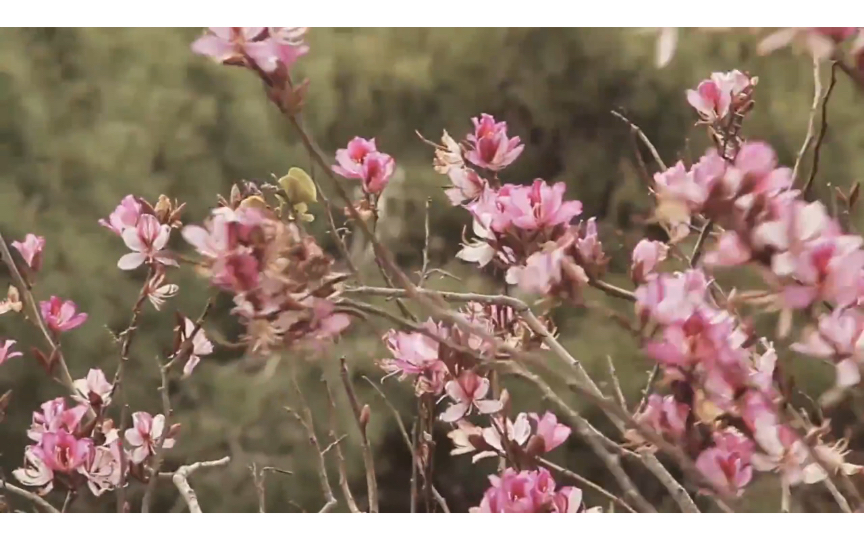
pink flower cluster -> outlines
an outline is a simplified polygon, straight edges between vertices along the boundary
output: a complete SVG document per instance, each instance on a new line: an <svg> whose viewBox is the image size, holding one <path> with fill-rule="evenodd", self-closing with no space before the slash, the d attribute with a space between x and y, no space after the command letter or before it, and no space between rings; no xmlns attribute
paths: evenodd
<svg viewBox="0 0 864 540"><path fill-rule="evenodd" d="M472 513L577 513L586 512L582 502L582 491L574 487L563 487L558 490L550 472L542 467L535 470L526 470L518 471L511 468L505 469L500 476L490 475L489 479L491 486L485 493L479 506L471 509Z"/></svg>
<svg viewBox="0 0 864 540"><path fill-rule="evenodd" d="M158 270L164 266L178 266L176 260L165 248L170 238L171 226L166 223L161 223L159 218L154 214L154 209L132 195L127 195L109 216L108 220L101 219L99 223L120 236L131 252L121 257L117 264L121 270L133 270L145 263Z"/></svg>
<svg viewBox="0 0 864 540"><path fill-rule="evenodd" d="M701 82L696 89L687 91L687 100L705 122L713 124L727 119L730 114L736 113L747 104L749 97L749 92L756 83L755 79L737 70L726 73L718 72L713 73L710 78Z"/></svg>
<svg viewBox="0 0 864 540"><path fill-rule="evenodd" d="M338 291L339 276L331 271L332 260L318 245L313 237L304 233L296 224L283 222L269 209L242 205L238 202L215 209L204 226L188 225L182 229L182 235L203 257L201 268L213 284L233 294L235 306L232 312L240 317L247 330L245 339L253 351L266 351L278 343L317 346L339 335L351 322L346 314L336 311L334 301Z"/></svg>
<svg viewBox="0 0 864 540"><path fill-rule="evenodd" d="M281 66L287 71L291 68L298 58L306 54L310 48L303 41L307 29L299 27L210 27L206 34L196 40L192 45L193 52L210 57L220 63L231 63L243 65L251 64L265 72L272 72Z"/></svg>
<svg viewBox="0 0 864 540"><path fill-rule="evenodd" d="M349 179L361 179L363 192L368 195L380 195L389 182L395 170L395 160L389 155L378 151L374 138L369 140L359 137L355 137L348 143L347 147L336 152L336 160L337 164L332 167L333 171L342 176Z"/></svg>
<svg viewBox="0 0 864 540"><path fill-rule="evenodd" d="M13 475L23 485L39 488L42 494L51 491L57 483L72 490L85 483L96 497L125 483L120 434L111 420L102 420L104 408L110 404L113 388L100 369L91 369L86 378L74 381L76 406L70 408L63 396L46 402L33 415L32 424L26 435L35 443L25 449L23 467L14 471ZM157 441L161 438L164 427L164 418L161 414L153 418L146 412L133 413L134 426L126 431L127 451L126 462L137 466L154 454ZM171 448L175 442L167 433L162 448ZM91 410L96 416L96 421L83 423L84 418Z"/></svg>
<svg viewBox="0 0 864 540"><path fill-rule="evenodd" d="M571 433L571 428L558 422L557 416L548 411L542 417L534 413L519 413L514 421L501 415L491 416L491 426L484 428L478 427L465 420L457 421L457 428L447 434L455 446L450 455L458 455L475 452L472 462L488 457L495 457L505 455L521 463L531 464L533 457L550 452L565 442Z"/></svg>

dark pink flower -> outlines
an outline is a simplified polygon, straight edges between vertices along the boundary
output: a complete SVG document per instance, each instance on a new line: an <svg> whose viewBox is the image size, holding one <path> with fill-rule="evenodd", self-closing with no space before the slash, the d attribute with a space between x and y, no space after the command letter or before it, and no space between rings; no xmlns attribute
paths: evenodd
<svg viewBox="0 0 864 540"><path fill-rule="evenodd" d="M42 264L42 253L45 243L45 238L31 234L26 234L24 242L14 241L11 244L20 254L31 270L38 273Z"/></svg>
<svg viewBox="0 0 864 540"><path fill-rule="evenodd" d="M472 145L466 154L466 158L477 166L496 171L503 169L513 162L524 150L519 137L508 138L507 131L507 122L496 123L493 116L483 113L480 118L472 118L475 130L473 134L469 134L467 138Z"/></svg>
<svg viewBox="0 0 864 540"><path fill-rule="evenodd" d="M136 226L125 229L122 234L124 242L133 253L126 254L116 263L121 270L132 270L147 262L157 262L164 265L177 265L177 263L167 252L163 251L170 237L170 226L161 224L155 216L148 214L141 216Z"/></svg>
<svg viewBox="0 0 864 540"><path fill-rule="evenodd" d="M362 167L362 184L364 192L368 194L378 195L383 191L393 174L395 169L395 160L389 155L378 152L372 152L365 157Z"/></svg>
<svg viewBox="0 0 864 540"><path fill-rule="evenodd" d="M440 415L440 420L447 422L456 422L468 414L475 408L482 414L491 414L499 411L504 406L499 400L485 399L490 387L489 379L476 375L473 371L467 370L461 372L456 379L449 381L445 386L445 390L454 403Z"/></svg>
<svg viewBox="0 0 864 540"><path fill-rule="evenodd" d="M65 332L76 328L86 322L88 317L86 313L77 313L77 307L75 303L70 300L63 301L56 296L52 296L49 301L44 301L40 302L41 315L49 327L56 332Z"/></svg>
<svg viewBox="0 0 864 540"><path fill-rule="evenodd" d="M743 492L743 488L752 480L751 458L754 446L752 442L737 431L729 427L725 431L714 434L714 446L703 451L696 460L696 466L699 471L708 478L715 487L739 495Z"/></svg>
<svg viewBox="0 0 864 540"><path fill-rule="evenodd" d="M471 509L471 513L582 513L582 493L578 488L566 487L556 490L556 485L549 471L545 469L516 471L511 468L503 470L500 476L491 475L489 478L491 486L485 493L480 505Z"/></svg>
<svg viewBox="0 0 864 540"><path fill-rule="evenodd" d="M42 459L46 466L56 472L72 473L87 460L93 448L93 441L88 438L79 439L62 429L55 432L45 432L39 444L42 451Z"/></svg>
<svg viewBox="0 0 864 540"><path fill-rule="evenodd" d="M117 235L121 235L126 228L135 227L142 212L142 204L132 195L127 195L109 216L108 220L100 219L99 224L115 232Z"/></svg>
<svg viewBox="0 0 864 540"><path fill-rule="evenodd" d="M550 452L565 442L571 433L571 428L563 424L558 423L556 415L548 411L541 417L534 413L527 415L535 424L534 434L544 439L544 452Z"/></svg>
<svg viewBox="0 0 864 540"><path fill-rule="evenodd" d="M544 181L537 178L530 187L505 185L499 192L499 200L503 207L503 213L512 225L517 228L531 231L569 224L572 219L581 213L583 207L581 201L564 201L564 194L566 190L566 184L560 182L550 186Z"/></svg>
<svg viewBox="0 0 864 540"><path fill-rule="evenodd" d="M22 356L22 353L15 351L11 350L12 346L17 342L14 340L4 340L0 346L0 365L2 365L6 360L17 357Z"/></svg>
<svg viewBox="0 0 864 540"><path fill-rule="evenodd" d="M137 464L141 463L156 452L157 444L166 428L164 415L159 414L154 417L146 412L137 412L132 414L133 427L126 430L125 435L126 441L131 448L130 457L131 462ZM168 449L173 447L175 443L174 439L166 435L161 448Z"/></svg>
<svg viewBox="0 0 864 540"><path fill-rule="evenodd" d="M337 150L336 155L336 164L332 168L333 171L346 178L353 179L363 179L363 164L366 158L369 154L377 152L376 142L374 138L367 140L360 137L354 137L348 144L346 148Z"/></svg>
<svg viewBox="0 0 864 540"><path fill-rule="evenodd" d="M196 40L192 45L193 52L213 58L217 62L223 63L230 60L247 56L262 70L266 72L271 72L275 70L282 53L279 42L265 37L265 27L210 27L208 33Z"/></svg>
<svg viewBox="0 0 864 540"><path fill-rule="evenodd" d="M637 244L632 253L631 277L635 283L643 283L648 276L654 273L657 266L666 259L669 247L662 242L643 239Z"/></svg>
<svg viewBox="0 0 864 540"><path fill-rule="evenodd" d="M82 419L89 409L89 405L80 405L69 409L63 397L59 397L43 403L40 408L41 412L34 412L32 418L32 424L26 435L33 441L40 442L45 433L63 430L69 433L75 433Z"/></svg>

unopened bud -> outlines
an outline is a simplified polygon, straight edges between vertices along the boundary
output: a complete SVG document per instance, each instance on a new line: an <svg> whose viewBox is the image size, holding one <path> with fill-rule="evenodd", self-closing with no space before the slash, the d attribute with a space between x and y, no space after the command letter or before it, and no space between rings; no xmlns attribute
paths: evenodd
<svg viewBox="0 0 864 540"><path fill-rule="evenodd" d="M178 435L181 428L181 423L177 423L170 426L167 436L170 438L174 438Z"/></svg>
<svg viewBox="0 0 864 540"><path fill-rule="evenodd" d="M235 209L239 205L243 198L240 189L237 184L233 184L231 189L229 199L230 206Z"/></svg>
<svg viewBox="0 0 864 540"><path fill-rule="evenodd" d="M530 456L536 456L544 453L545 449L545 442L543 437L537 435L533 435L529 440L527 445L525 449L526 454Z"/></svg>
<svg viewBox="0 0 864 540"><path fill-rule="evenodd" d="M173 206L169 198L161 193L154 208L154 213L161 223L165 223L168 219L172 211Z"/></svg>
<svg viewBox="0 0 864 540"><path fill-rule="evenodd" d="M371 410L368 404L364 405L359 417L360 428L364 431L368 424L371 416Z"/></svg>
<svg viewBox="0 0 864 540"><path fill-rule="evenodd" d="M308 174L302 169L294 167L289 170L288 174L277 181L285 192L289 201L294 205L303 203L307 204L317 202L317 190L314 182Z"/></svg>

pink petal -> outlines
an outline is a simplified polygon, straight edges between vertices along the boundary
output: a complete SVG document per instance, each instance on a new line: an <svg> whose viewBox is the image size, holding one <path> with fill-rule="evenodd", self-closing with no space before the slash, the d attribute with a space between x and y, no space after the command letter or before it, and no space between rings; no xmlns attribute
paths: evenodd
<svg viewBox="0 0 864 540"><path fill-rule="evenodd" d="M464 417L468 410L469 406L468 404L462 402L453 404L439 416L439 420L446 422L454 422Z"/></svg>
<svg viewBox="0 0 864 540"><path fill-rule="evenodd" d="M143 253L136 252L132 253L129 253L121 257L118 261L117 265L120 270L132 270L137 268L143 264L147 257Z"/></svg>

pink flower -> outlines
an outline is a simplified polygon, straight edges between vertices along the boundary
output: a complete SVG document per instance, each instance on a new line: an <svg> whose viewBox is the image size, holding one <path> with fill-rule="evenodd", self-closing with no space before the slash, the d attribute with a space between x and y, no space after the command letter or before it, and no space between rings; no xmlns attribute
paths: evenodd
<svg viewBox="0 0 864 540"><path fill-rule="evenodd" d="M656 394L651 394L648 399L644 410L635 416L634 420L647 426L659 434L666 436L672 439L678 439L683 435L686 429L686 422L691 408L686 404L676 401L673 395L662 397Z"/></svg>
<svg viewBox="0 0 864 540"><path fill-rule="evenodd" d="M165 273L163 268L159 268L148 283L146 293L148 299L156 310L160 310L166 299L170 298L175 296L179 290L179 286L175 284L164 284L165 278Z"/></svg>
<svg viewBox="0 0 864 540"><path fill-rule="evenodd" d="M644 317L650 317L660 324L671 324L688 320L695 310L706 305L706 295L709 281L701 270L695 269L681 273L653 275L649 276L646 282L635 291L637 312Z"/></svg>
<svg viewBox="0 0 864 540"><path fill-rule="evenodd" d="M40 492L44 495L51 491L53 487L53 481L54 475L52 469L46 465L42 458L43 454L42 449L37 446L30 446L25 450L24 459L25 460L24 467L13 470L13 475L21 484L31 487L38 487L42 488Z"/></svg>
<svg viewBox="0 0 864 540"><path fill-rule="evenodd" d="M332 167L332 170L343 177L351 179L361 179L364 177L363 170L363 164L366 158L369 154L377 152L376 142L374 138L367 140L360 137L354 137L348 144L346 148L337 150L336 155L336 160L337 164Z"/></svg>
<svg viewBox="0 0 864 540"><path fill-rule="evenodd" d="M302 56L308 53L309 47L305 44L304 38L308 28L303 27L274 27L268 28L271 42L276 49L277 56L286 69L290 70L294 63Z"/></svg>
<svg viewBox="0 0 864 540"><path fill-rule="evenodd" d="M270 39L264 39L265 27L210 27L209 32L195 41L192 45L193 52L210 57L220 63L247 56L265 72L271 72L276 69L281 51L278 42Z"/></svg>
<svg viewBox="0 0 864 540"><path fill-rule="evenodd" d="M528 442L532 432L532 427L529 419L529 415L523 412L518 414L515 422L507 418L503 423L500 415L491 418L492 426L482 429L482 437L486 444L498 451L477 454L473 459L474 462L482 458L506 453L501 437L503 433L509 443L514 443L518 446L522 447Z"/></svg>
<svg viewBox="0 0 864 540"><path fill-rule="evenodd" d="M384 337L387 346L394 358L380 361L382 368L392 374L411 375L419 375L439 362L439 343L427 335L417 332L408 333L390 330Z"/></svg>
<svg viewBox="0 0 864 540"><path fill-rule="evenodd" d="M0 349L0 365L2 365L6 360L17 357L22 356L22 353L17 351L11 351L12 346L17 342L14 340L4 340Z"/></svg>
<svg viewBox="0 0 864 540"><path fill-rule="evenodd" d="M231 247L229 243L229 221L225 214L214 212L212 218L205 224L206 228L196 225L188 225L183 228L181 232L183 238L197 250L199 254L211 259L219 258L225 255Z"/></svg>
<svg viewBox="0 0 864 540"><path fill-rule="evenodd" d="M471 513L577 513L582 511L582 493L578 488L566 487L556 491L556 486L550 472L546 469L514 471L511 467L503 471L500 476L491 475L489 478L491 486L485 493L480 505L471 509Z"/></svg>
<svg viewBox="0 0 864 540"><path fill-rule="evenodd" d="M141 216L135 228L128 228L123 231L122 235L125 245L134 252L122 256L117 264L120 269L125 270L135 269L145 262L156 262L166 265L177 265L177 263L168 253L163 250L170 237L170 226L160 224L156 216L146 214Z"/></svg>
<svg viewBox="0 0 864 540"><path fill-rule="evenodd" d="M368 194L378 195L383 191L393 174L395 169L395 160L389 155L378 152L372 152L366 156L362 166L362 184L364 192Z"/></svg>
<svg viewBox="0 0 864 540"><path fill-rule="evenodd" d="M498 171L508 166L521 154L524 149L519 137L507 138L507 122L496 123L493 116L486 114L482 114L480 119L472 118L475 129L474 133L468 135L467 139L472 145L466 154L466 158L476 165L494 171Z"/></svg>
<svg viewBox="0 0 864 540"><path fill-rule="evenodd" d="M524 267L513 266L508 271L506 277L507 282L516 285L525 292L536 294L546 295L563 280L563 265L566 255L563 249L554 249L550 251L540 251L533 254L528 258ZM584 277L581 281L587 284L588 278L582 269Z"/></svg>
<svg viewBox="0 0 864 540"><path fill-rule="evenodd" d="M830 313L820 316L817 329L806 329L800 341L791 345L791 349L798 352L821 358L831 358L836 364L836 385L841 388L857 385L861 379L859 364L864 358L864 317L858 309L854 308L845 309L839 308Z"/></svg>
<svg viewBox="0 0 864 540"><path fill-rule="evenodd" d="M749 247L744 243L736 232L732 231L724 231L718 240L715 249L705 255L704 261L707 266L736 266L741 265L750 261L752 257L752 253Z"/></svg>
<svg viewBox="0 0 864 540"><path fill-rule="evenodd" d="M77 307L75 303L70 300L64 301L53 295L49 301L44 301L40 302L41 315L49 327L55 332L65 332L76 328L86 322L88 317L86 313L77 313Z"/></svg>
<svg viewBox="0 0 864 540"><path fill-rule="evenodd" d="M464 167L451 167L447 173L453 186L444 191L452 205L456 206L475 200L484 192L488 185L485 179L481 178L475 171Z"/></svg>
<svg viewBox="0 0 864 540"><path fill-rule="evenodd" d="M113 390L113 385L108 382L102 370L98 369L90 369L86 378L74 381L73 385L77 393L73 398L78 402L98 408L107 406L111 401L111 397Z"/></svg>
<svg viewBox="0 0 864 540"><path fill-rule="evenodd" d="M740 496L744 487L752 480L752 467L750 463L754 443L732 428L728 428L724 431L713 435L715 445L703 451L696 460L696 467L714 486L722 490L726 490Z"/></svg>
<svg viewBox="0 0 864 540"><path fill-rule="evenodd" d="M75 433L82 419L89 409L88 405L81 405L68 409L64 398L59 397L45 402L40 406L41 412L34 412L32 418L32 424L27 433L28 438L36 442L41 442L42 438L45 433L63 430L69 433Z"/></svg>
<svg viewBox="0 0 864 540"><path fill-rule="evenodd" d="M135 227L142 212L142 204L132 195L127 195L109 216L108 220L100 219L99 224L111 230L120 236L126 228Z"/></svg>
<svg viewBox="0 0 864 540"><path fill-rule="evenodd" d="M808 467L810 455L806 445L791 429L782 424L778 424L775 417L766 414L756 418L754 428L754 438L763 452L754 452L751 458L752 466L757 470L765 472L775 471L779 473L784 484L790 486L798 485L803 482L809 484L820 481L826 477L825 471L819 467Z"/></svg>
<svg viewBox="0 0 864 540"><path fill-rule="evenodd" d="M209 341L204 332L203 328L199 328L192 339L192 350L189 354L189 357L183 369L184 376L189 376L200 361L200 356L206 356L212 353L214 349L212 342ZM183 335L184 341L190 337L195 329L195 323L189 319L185 318Z"/></svg>
<svg viewBox="0 0 864 540"><path fill-rule="evenodd" d="M710 122L715 122L727 116L735 99L752 85L752 80L746 75L737 70L726 73L716 72L712 74L710 78L701 82L695 90L687 90L687 99L690 105L695 108L702 118Z"/></svg>
<svg viewBox="0 0 864 540"><path fill-rule="evenodd" d="M563 201L566 184L559 182L550 187L544 180L536 179L530 187L506 185L499 190L499 200L503 206L504 213L514 227L531 231L569 224L571 220L582 212L582 203L578 201ZM496 229L493 221L493 229L500 231L502 229Z"/></svg>
<svg viewBox="0 0 864 540"><path fill-rule="evenodd" d="M56 472L72 473L87 460L93 448L93 441L87 438L79 439L64 430L59 430L55 432L47 432L43 434L42 439L39 445L42 451L41 457L46 466Z"/></svg>
<svg viewBox="0 0 864 540"><path fill-rule="evenodd" d="M125 439L131 448L130 459L132 463L139 464L143 462L150 456L155 454L158 442L165 428L165 415L159 414L154 417L146 412L137 412L132 414L133 427L126 430ZM169 449L174 446L175 440L166 435L161 448Z"/></svg>
<svg viewBox="0 0 864 540"><path fill-rule="evenodd" d="M667 245L662 242L643 239L637 244L632 253L631 277L635 283L643 283L648 275L653 274L657 266L661 262L665 260L669 249Z"/></svg>
<svg viewBox="0 0 864 540"><path fill-rule="evenodd" d="M768 54L787 46L794 41L800 42L809 52L820 60L828 59L833 53L837 44L855 35L859 28L852 27L842 28L782 28L765 37L760 43L758 47L759 54Z"/></svg>
<svg viewBox="0 0 864 540"><path fill-rule="evenodd" d="M502 409L503 405L499 400L484 399L489 390L490 383L487 378L481 377L472 371L465 370L455 379L448 382L445 386L446 392L454 402L449 408L440 415L440 420L446 422L454 422L469 414L474 407L482 414L492 414Z"/></svg>
<svg viewBox="0 0 864 540"><path fill-rule="evenodd" d="M544 443L544 452L550 452L565 442L571 432L571 428L565 425L558 423L556 415L548 411L541 417L534 413L529 414L529 418L533 420L536 425L535 430L535 434L543 439Z"/></svg>
<svg viewBox="0 0 864 540"><path fill-rule="evenodd" d="M459 170L466 169L462 155L462 148L445 130L442 136L441 145L435 145L434 170L440 174L450 174L454 169Z"/></svg>
<svg viewBox="0 0 864 540"><path fill-rule="evenodd" d="M31 234L26 234L24 242L14 241L11 244L20 254L32 271L37 272L40 270L42 263L42 253L45 243L45 238Z"/></svg>

